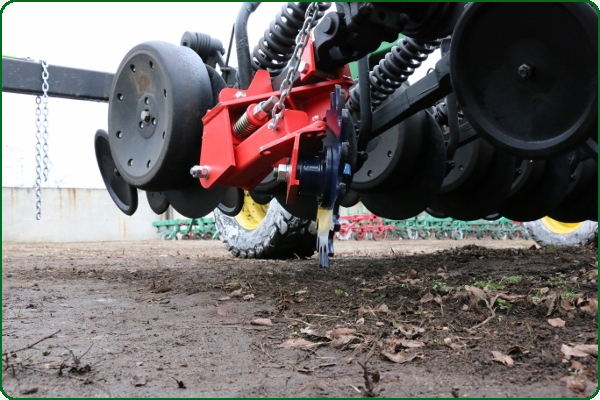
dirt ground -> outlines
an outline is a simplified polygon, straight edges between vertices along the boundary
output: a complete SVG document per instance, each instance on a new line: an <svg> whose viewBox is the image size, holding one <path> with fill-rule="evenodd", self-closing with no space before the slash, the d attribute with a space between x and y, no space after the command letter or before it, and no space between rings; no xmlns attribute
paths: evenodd
<svg viewBox="0 0 600 400"><path fill-rule="evenodd" d="M535 249L529 241L462 240L402 240L336 242L337 253L329 269L318 268L316 260L264 261L233 259L218 241L158 241L45 244L2 243L2 388L10 397L532 397L590 397L596 392L598 377L597 248Z"/></svg>

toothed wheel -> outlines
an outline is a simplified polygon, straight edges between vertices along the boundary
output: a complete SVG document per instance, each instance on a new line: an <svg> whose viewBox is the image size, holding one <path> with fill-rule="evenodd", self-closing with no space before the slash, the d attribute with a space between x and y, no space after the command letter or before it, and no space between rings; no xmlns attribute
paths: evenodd
<svg viewBox="0 0 600 400"><path fill-rule="evenodd" d="M263 205L256 203L248 193L246 193L243 208L237 216L231 218L216 208L214 215L216 226L222 240L227 250L236 257L245 258L269 259L306 258L313 255L315 251L316 235L316 226L313 221L299 218L287 212L274 198L270 203Z"/></svg>

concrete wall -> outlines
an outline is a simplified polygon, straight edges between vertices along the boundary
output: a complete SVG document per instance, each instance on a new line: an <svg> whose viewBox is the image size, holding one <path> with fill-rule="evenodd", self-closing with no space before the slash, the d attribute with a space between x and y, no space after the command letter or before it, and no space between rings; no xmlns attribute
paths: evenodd
<svg viewBox="0 0 600 400"><path fill-rule="evenodd" d="M53 242L157 239L156 228L152 227L152 222L163 218L154 214L148 206L144 192L139 192L139 205L135 214L130 217L125 215L116 207L105 189L76 189L48 188L42 189L42 220L35 220L35 190L31 188L6 188L2 187L2 241L29 242Z"/></svg>

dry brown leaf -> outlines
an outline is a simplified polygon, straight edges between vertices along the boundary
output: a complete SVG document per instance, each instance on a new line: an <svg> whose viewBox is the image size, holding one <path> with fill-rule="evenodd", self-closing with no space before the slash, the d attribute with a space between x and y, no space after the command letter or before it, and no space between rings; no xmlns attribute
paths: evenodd
<svg viewBox="0 0 600 400"><path fill-rule="evenodd" d="M278 347L285 348L305 348L305 349L317 347L321 345L327 343L325 342L312 342L302 338L293 338L287 340L279 345Z"/></svg>
<svg viewBox="0 0 600 400"><path fill-rule="evenodd" d="M338 349L343 347L351 343L356 339L358 339L359 338L353 335L342 335L332 340L330 343L331 346Z"/></svg>
<svg viewBox="0 0 600 400"><path fill-rule="evenodd" d="M485 291L477 287L473 286L465 285L465 289L473 301L476 302L482 300L487 303L487 299L488 297L485 292Z"/></svg>
<svg viewBox="0 0 600 400"><path fill-rule="evenodd" d="M441 305L442 303L442 297L438 295L439 296L435 296L433 300L438 304Z"/></svg>
<svg viewBox="0 0 600 400"><path fill-rule="evenodd" d="M381 356L395 363L404 363L423 358L423 353L418 353L413 355L409 355L403 351L397 353L393 353L386 351L382 351Z"/></svg>
<svg viewBox="0 0 600 400"><path fill-rule="evenodd" d="M360 306L358 310L358 315L361 316L364 314L370 314L373 316L375 316L375 312L369 307L364 307Z"/></svg>
<svg viewBox="0 0 600 400"><path fill-rule="evenodd" d="M218 301L227 301L232 299L228 296L224 296L226 297L219 298Z"/></svg>
<svg viewBox="0 0 600 400"><path fill-rule="evenodd" d="M423 296L420 300L421 303L426 303L432 301L434 297L429 291L428 293Z"/></svg>
<svg viewBox="0 0 600 400"><path fill-rule="evenodd" d="M358 325L364 325L365 319L362 317L358 319L355 324Z"/></svg>
<svg viewBox="0 0 600 400"><path fill-rule="evenodd" d="M462 311L468 311L470 307L468 306L470 305L464 304L461 308Z"/></svg>
<svg viewBox="0 0 600 400"><path fill-rule="evenodd" d="M554 327L564 327L565 325L565 321L560 318L555 318L553 319L549 319L547 320L550 325Z"/></svg>
<svg viewBox="0 0 600 400"><path fill-rule="evenodd" d="M253 325L264 326L270 326L273 324L271 320L268 318L257 318L252 320L249 322Z"/></svg>
<svg viewBox="0 0 600 400"><path fill-rule="evenodd" d="M418 272L415 270L414 269L410 270L407 274L407 277L412 278L413 278L418 275Z"/></svg>
<svg viewBox="0 0 600 400"><path fill-rule="evenodd" d="M379 326L384 326L385 324L384 322L378 321L374 323L376 324L374 325Z"/></svg>
<svg viewBox="0 0 600 400"><path fill-rule="evenodd" d="M543 287L545 288L540 288L539 291L541 295L546 294L548 293L550 289L547 287Z"/></svg>
<svg viewBox="0 0 600 400"><path fill-rule="evenodd" d="M343 327L341 328L336 328L326 333L326 337L333 340L334 339L341 337L341 336L352 335L356 333L356 329Z"/></svg>
<svg viewBox="0 0 600 400"><path fill-rule="evenodd" d="M446 273L443 272L441 273L436 274L441 277L443 280L447 280L449 277L450 276Z"/></svg>
<svg viewBox="0 0 600 400"><path fill-rule="evenodd" d="M583 364L577 361L572 361L571 364L571 368L575 370L582 370L584 368Z"/></svg>
<svg viewBox="0 0 600 400"><path fill-rule="evenodd" d="M371 293L375 292L375 289L365 288L361 288L360 291L364 293Z"/></svg>
<svg viewBox="0 0 600 400"><path fill-rule="evenodd" d="M242 285L238 282L228 282L230 283L226 283L224 286L229 289L234 289L239 287Z"/></svg>
<svg viewBox="0 0 600 400"><path fill-rule="evenodd" d="M235 290L228 294L229 297L237 297L241 295L242 294L242 290L241 288L236 290Z"/></svg>
<svg viewBox="0 0 600 400"><path fill-rule="evenodd" d="M574 350L582 351L586 353L597 357L598 355L598 345L586 344L578 344L574 346Z"/></svg>
<svg viewBox="0 0 600 400"><path fill-rule="evenodd" d="M493 356L492 360L495 361L499 362L510 367L514 365L514 363L513 359L509 356L497 351L493 351L491 352Z"/></svg>
<svg viewBox="0 0 600 400"><path fill-rule="evenodd" d="M597 349L598 345L576 345L572 347L565 344L561 345L561 351L565 356L568 360L571 357L585 357L591 354L597 356L598 352Z"/></svg>
<svg viewBox="0 0 600 400"><path fill-rule="evenodd" d="M568 311L574 310L577 308L571 304L571 302L565 299L562 299L560 303L561 308Z"/></svg>
<svg viewBox="0 0 600 400"><path fill-rule="evenodd" d="M560 382L566 385L567 388L573 391L578 392L583 392L586 388L586 383L583 377L575 376L567 376L560 379Z"/></svg>
<svg viewBox="0 0 600 400"><path fill-rule="evenodd" d="M375 309L376 312L380 314L389 314L390 312L388 307L386 304L382 303L380 306Z"/></svg>
<svg viewBox="0 0 600 400"><path fill-rule="evenodd" d="M250 294L243 296L243 300L248 301L255 298L254 294Z"/></svg>
<svg viewBox="0 0 600 400"><path fill-rule="evenodd" d="M455 351L458 351L462 349L467 346L463 344L454 343L451 338L448 337L443 340L444 345L448 347L449 347Z"/></svg>
<svg viewBox="0 0 600 400"><path fill-rule="evenodd" d="M154 292L157 293L163 293L171 291L173 289L168 285L161 285L161 286L157 288Z"/></svg>
<svg viewBox="0 0 600 400"><path fill-rule="evenodd" d="M298 290L300 291L296 291L295 294L296 295L300 295L305 294L309 291L305 290Z"/></svg>

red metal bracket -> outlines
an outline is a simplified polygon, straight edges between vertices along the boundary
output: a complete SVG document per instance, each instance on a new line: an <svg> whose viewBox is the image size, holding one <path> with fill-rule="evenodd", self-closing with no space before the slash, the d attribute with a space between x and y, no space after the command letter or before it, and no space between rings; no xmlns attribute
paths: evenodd
<svg viewBox="0 0 600 400"><path fill-rule="evenodd" d="M210 173L199 179L202 186L208 189L218 186L238 187L250 190L263 180L279 163L290 164L287 186L286 202L293 203L296 197L300 183L296 176L297 167L300 156L316 155L322 148L321 142L326 133L325 117L330 105L330 94L334 91L335 85L341 85L345 90L351 86L352 80L346 67L338 70L334 76L323 77L316 69L313 57L303 57L304 66L300 81L296 83L286 101L286 110L278 125L278 130L272 131L266 123L246 138L241 138L233 133L233 126L244 114L250 105L259 103L273 96L279 97L279 91L273 90L269 71L258 70L248 90L224 88L219 95L219 103L203 117L204 130L201 150L200 165L209 167ZM305 54L313 53L311 43Z"/></svg>

